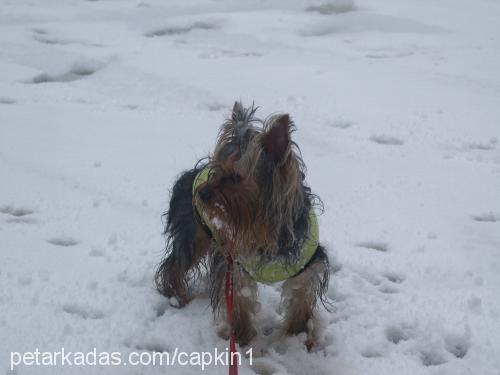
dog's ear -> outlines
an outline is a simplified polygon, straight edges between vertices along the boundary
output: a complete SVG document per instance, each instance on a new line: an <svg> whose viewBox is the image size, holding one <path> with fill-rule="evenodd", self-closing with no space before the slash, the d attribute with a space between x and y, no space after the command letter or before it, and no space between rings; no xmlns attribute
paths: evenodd
<svg viewBox="0 0 500 375"><path fill-rule="evenodd" d="M282 161L287 154L290 148L291 140L291 133L293 125L290 118L289 114L282 114L284 115L279 115L274 118L267 131L263 134L263 138L262 142L264 150L271 156L276 163Z"/></svg>

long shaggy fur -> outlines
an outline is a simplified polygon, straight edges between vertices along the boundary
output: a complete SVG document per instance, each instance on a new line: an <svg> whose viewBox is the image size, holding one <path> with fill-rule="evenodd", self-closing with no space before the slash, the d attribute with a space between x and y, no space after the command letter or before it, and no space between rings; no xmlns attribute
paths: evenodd
<svg viewBox="0 0 500 375"><path fill-rule="evenodd" d="M223 288L226 268L225 255L231 254L235 260L258 259L262 265L269 260L279 259L286 264L292 264L298 260L309 231L309 212L312 206L322 206L320 200L305 183L306 170L298 146L290 138L296 127L288 115L273 115L262 121L255 116L258 107L245 108L239 103L235 103L231 117L223 123L219 133L214 153L205 160L198 163L196 167L181 174L172 189L169 209L165 214L166 253L156 272L155 283L159 292L168 297L174 297L182 308L191 298L190 287L203 267L207 265L210 279L211 305L216 313L220 312L221 303L224 299ZM286 306L285 323L285 334L295 334L305 330L308 334L308 349L314 341L314 334L309 323L320 300L325 305L329 276L329 266L327 254L323 246L319 245L313 257L301 272L284 282L282 304ZM257 295L257 286L242 267L235 269L235 306L236 338L242 344L249 342L255 333L252 323ZM210 168L210 179L196 190L196 197L192 192L195 176L205 167ZM194 200L199 204L210 221L217 224L215 234L211 232L193 207ZM237 293L243 289L252 293Z"/></svg>
<svg viewBox="0 0 500 375"><path fill-rule="evenodd" d="M184 306L189 300L189 283L195 279L200 272L200 266L211 245L210 240L204 230L199 225L195 217L192 202L192 187L194 179L199 171L203 168L203 164L199 164L194 169L184 172L177 181L172 189L169 209L163 216L165 223L164 234L166 238L166 253L164 258L157 268L154 279L157 290L162 294L169 297L176 297L180 306Z"/></svg>

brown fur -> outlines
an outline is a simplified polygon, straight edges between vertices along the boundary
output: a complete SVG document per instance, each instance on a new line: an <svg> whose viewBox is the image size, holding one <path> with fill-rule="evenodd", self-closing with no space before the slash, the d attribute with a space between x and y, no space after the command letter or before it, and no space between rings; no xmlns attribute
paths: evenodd
<svg viewBox="0 0 500 375"><path fill-rule="evenodd" d="M207 257L211 284L211 302L216 316L225 318L224 297L225 257L230 253L236 261L234 271L234 333L237 341L242 345L249 343L256 333L253 322L257 309L257 284L238 262L257 258L261 263L269 259L279 258L288 263L293 263L301 253L302 246L308 233L309 211L319 200L304 183L305 169L298 146L290 139L295 127L289 115L275 115L262 122L254 117L256 108L243 108L240 103L235 103L231 118L223 124L213 153L204 164L184 173L174 186L169 210L166 215L167 254L157 270L155 281L159 291L168 297L176 297L180 308L191 300L189 286L199 275L201 266ZM285 310L285 321L284 334L295 335L301 332L307 332L306 346L310 349L315 339L314 321L318 300L326 301L325 293L328 286L329 266L325 249L319 244L315 254L302 271L284 282L282 294L282 306ZM210 178L192 194L192 184L199 171L206 167L210 168ZM200 207L211 224L212 234L201 220L195 207ZM218 331L223 337L227 337L227 327Z"/></svg>

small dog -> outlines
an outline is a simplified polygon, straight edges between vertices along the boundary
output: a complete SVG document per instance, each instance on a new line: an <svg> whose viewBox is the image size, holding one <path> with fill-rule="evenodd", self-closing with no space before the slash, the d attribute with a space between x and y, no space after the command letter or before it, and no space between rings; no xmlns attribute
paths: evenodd
<svg viewBox="0 0 500 375"><path fill-rule="evenodd" d="M173 187L169 208L165 214L166 256L158 266L155 276L155 283L159 292L169 298L175 298L180 308L191 300L190 287L204 268L208 270L210 282L211 306L218 317L224 300L224 278L226 270L226 256L230 254L236 263L234 270L234 335L239 345L247 345L256 333L252 322L257 308L257 282L271 283L282 281L282 306L286 309L284 333L290 335L306 332L306 345L309 350L315 341L314 314L319 299L325 306L329 277L329 263L325 248L319 244L318 229L314 207L323 205L320 200L305 183L305 168L298 146L290 139L295 127L288 114L274 115L263 121L255 117L256 107L244 108L241 103L235 102L231 117L222 125L213 155L199 161L194 168L181 174ZM227 338L228 330L218 332L222 337Z"/></svg>

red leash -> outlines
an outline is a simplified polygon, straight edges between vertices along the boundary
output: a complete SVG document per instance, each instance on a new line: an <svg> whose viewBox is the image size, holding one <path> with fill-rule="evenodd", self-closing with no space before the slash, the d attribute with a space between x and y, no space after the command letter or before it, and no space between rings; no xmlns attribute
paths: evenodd
<svg viewBox="0 0 500 375"><path fill-rule="evenodd" d="M230 327L230 356L229 371L229 375L238 375L238 356L236 355L233 356L233 353L237 353L235 343L234 329L233 314L233 293L234 289L233 274L233 259L229 254L226 259L227 267L225 278L225 294L227 315Z"/></svg>

